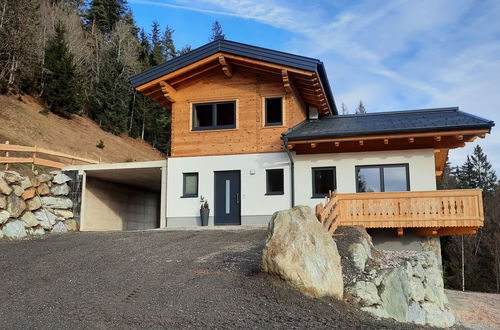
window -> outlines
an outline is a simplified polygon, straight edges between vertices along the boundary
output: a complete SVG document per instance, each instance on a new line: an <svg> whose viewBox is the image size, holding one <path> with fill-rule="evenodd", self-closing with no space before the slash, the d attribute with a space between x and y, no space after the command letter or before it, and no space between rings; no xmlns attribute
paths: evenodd
<svg viewBox="0 0 500 330"><path fill-rule="evenodd" d="M409 177L408 164L398 164L394 165L384 165L362 166L356 166L357 192L366 192L405 191L409 191Z"/></svg>
<svg viewBox="0 0 500 330"><path fill-rule="evenodd" d="M332 191L336 189L336 174L335 167L319 167L317 168L312 168L312 170L313 198L322 198L328 195L329 191Z"/></svg>
<svg viewBox="0 0 500 330"><path fill-rule="evenodd" d="M198 195L198 173L183 173L183 196L181 197L197 197Z"/></svg>
<svg viewBox="0 0 500 330"><path fill-rule="evenodd" d="M283 195L284 193L284 173L283 169L268 169L270 170L266 170L266 195Z"/></svg>
<svg viewBox="0 0 500 330"><path fill-rule="evenodd" d="M227 129L236 127L236 104L233 100L229 102L210 103L200 104L193 104L193 130Z"/></svg>
<svg viewBox="0 0 500 330"><path fill-rule="evenodd" d="M283 114L282 98L265 98L265 126L277 126L283 124Z"/></svg>

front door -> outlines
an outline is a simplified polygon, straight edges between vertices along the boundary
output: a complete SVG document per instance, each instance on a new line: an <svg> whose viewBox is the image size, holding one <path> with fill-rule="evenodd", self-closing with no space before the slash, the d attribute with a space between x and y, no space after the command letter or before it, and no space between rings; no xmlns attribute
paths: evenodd
<svg viewBox="0 0 500 330"><path fill-rule="evenodd" d="M219 172L215 172L215 186L214 221L215 225L241 225L240 216L240 171L221 171Z"/></svg>

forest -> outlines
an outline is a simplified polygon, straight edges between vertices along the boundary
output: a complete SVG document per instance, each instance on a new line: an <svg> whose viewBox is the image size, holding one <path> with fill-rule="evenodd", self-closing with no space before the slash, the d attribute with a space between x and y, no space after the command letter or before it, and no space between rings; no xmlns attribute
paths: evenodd
<svg viewBox="0 0 500 330"><path fill-rule="evenodd" d="M38 97L49 111L68 118L72 115L87 116L99 124L102 129L117 135L126 134L132 137L140 137L165 154L169 155L170 123L170 114L168 110L133 90L128 80L131 76L189 51L191 47L187 45L177 49L173 39L175 30L152 21L151 33L147 33L136 25L133 15L125 0L94 0L90 1L76 0L0 0L0 94L29 94ZM222 35L220 24L215 21L211 35Z"/></svg>

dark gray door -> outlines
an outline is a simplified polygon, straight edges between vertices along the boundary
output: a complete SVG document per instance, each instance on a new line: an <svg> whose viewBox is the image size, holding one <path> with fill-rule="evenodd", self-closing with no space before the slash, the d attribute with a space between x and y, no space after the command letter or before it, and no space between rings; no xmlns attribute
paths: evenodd
<svg viewBox="0 0 500 330"><path fill-rule="evenodd" d="M215 172L215 184L214 221L215 225L241 225L240 216L240 171L221 171L219 172Z"/></svg>

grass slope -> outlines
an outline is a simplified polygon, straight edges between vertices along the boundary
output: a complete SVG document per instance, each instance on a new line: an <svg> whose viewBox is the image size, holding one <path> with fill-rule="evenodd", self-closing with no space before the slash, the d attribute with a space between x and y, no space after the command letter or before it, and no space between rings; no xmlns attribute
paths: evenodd
<svg viewBox="0 0 500 330"><path fill-rule="evenodd" d="M5 143L5 140L9 140L11 144L16 144L28 146L37 146L82 157L98 160L107 163L111 162L142 161L163 159L165 156L141 140L128 137L121 137L105 132L93 121L84 117L75 116L71 119L65 119L51 113L43 113L43 106L35 99L29 96L0 96L0 143ZM96 147L101 139L105 144L104 150Z"/></svg>

